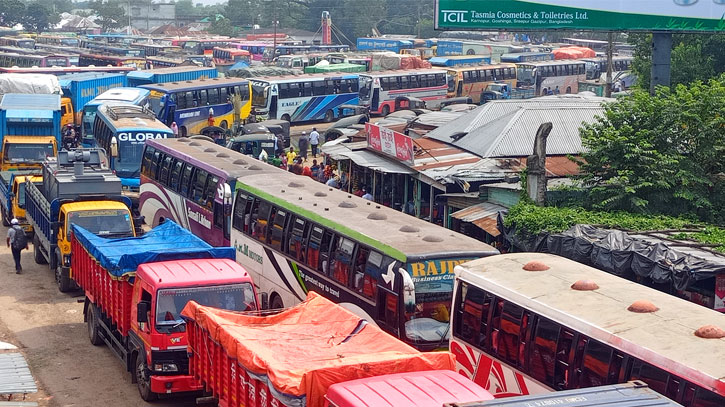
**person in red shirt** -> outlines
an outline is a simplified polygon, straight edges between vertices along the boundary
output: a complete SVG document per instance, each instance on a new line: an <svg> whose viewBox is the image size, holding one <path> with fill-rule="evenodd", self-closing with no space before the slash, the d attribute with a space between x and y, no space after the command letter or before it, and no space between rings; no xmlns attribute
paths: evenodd
<svg viewBox="0 0 725 407"><path fill-rule="evenodd" d="M302 175L305 176L307 176L314 179L312 172L309 166L304 166L302 171Z"/></svg>
<svg viewBox="0 0 725 407"><path fill-rule="evenodd" d="M212 108L209 108L209 115L207 121L208 119L208 126L214 126L214 119L213 115L214 113Z"/></svg>

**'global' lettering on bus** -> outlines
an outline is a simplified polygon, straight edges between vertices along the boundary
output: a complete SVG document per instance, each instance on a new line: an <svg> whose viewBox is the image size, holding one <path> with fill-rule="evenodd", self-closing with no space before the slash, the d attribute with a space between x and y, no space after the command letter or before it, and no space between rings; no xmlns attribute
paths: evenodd
<svg viewBox="0 0 725 407"><path fill-rule="evenodd" d="M164 133L140 132L135 133L127 132L119 132L117 136L119 141L124 142L140 142L142 143L149 139L167 138L168 134Z"/></svg>

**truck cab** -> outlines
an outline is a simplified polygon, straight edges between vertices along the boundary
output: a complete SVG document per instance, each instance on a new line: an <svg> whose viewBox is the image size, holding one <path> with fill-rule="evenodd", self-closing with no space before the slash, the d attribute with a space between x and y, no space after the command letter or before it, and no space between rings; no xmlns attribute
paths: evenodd
<svg viewBox="0 0 725 407"><path fill-rule="evenodd" d="M33 234L33 227L27 222L25 207L25 186L27 181L38 185L42 182L42 176L36 175L28 175L26 176L18 176L14 177L11 190L12 195L11 202L12 211L10 215L18 220L21 227L22 227L26 234Z"/></svg>
<svg viewBox="0 0 725 407"><path fill-rule="evenodd" d="M0 170L5 171L14 171L30 169L40 169L43 163L47 157L54 157L57 153L57 142L55 136L5 136L2 142L2 162Z"/></svg>
<svg viewBox="0 0 725 407"><path fill-rule="evenodd" d="M72 103L71 99L68 97L62 97L60 109L61 113L61 128L65 128L68 124L72 125L76 125L80 124L80 117L76 117Z"/></svg>

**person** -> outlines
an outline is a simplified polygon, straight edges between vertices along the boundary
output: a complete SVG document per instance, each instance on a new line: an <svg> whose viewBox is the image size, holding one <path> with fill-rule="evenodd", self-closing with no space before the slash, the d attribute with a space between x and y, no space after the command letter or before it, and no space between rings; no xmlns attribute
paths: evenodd
<svg viewBox="0 0 725 407"><path fill-rule="evenodd" d="M559 86L558 85L555 87L554 94L558 95L559 94L560 94Z"/></svg>
<svg viewBox="0 0 725 407"><path fill-rule="evenodd" d="M314 179L313 175L312 177L312 172L309 166L303 166L301 175L306 176L307 176Z"/></svg>
<svg viewBox="0 0 725 407"><path fill-rule="evenodd" d="M318 148L319 144L319 138L320 136L315 127L314 126L309 136L309 142L311 146L311 150L313 158L317 157Z"/></svg>
<svg viewBox="0 0 725 407"><path fill-rule="evenodd" d="M312 165L310 169L311 171L311 175L313 179L319 179L319 173L321 169L321 168L316 159L313 159L313 161Z"/></svg>
<svg viewBox="0 0 725 407"><path fill-rule="evenodd" d="M258 158L260 161L267 162L268 158L268 154L267 154L266 150L262 149L260 153Z"/></svg>
<svg viewBox="0 0 725 407"><path fill-rule="evenodd" d="M295 159L294 163L291 167L290 171L297 175L301 175L303 171L302 161L303 160L299 157Z"/></svg>
<svg viewBox="0 0 725 407"><path fill-rule="evenodd" d="M208 126L214 126L214 116L213 118L214 113L213 108L209 108L209 115L207 120L208 122Z"/></svg>
<svg viewBox="0 0 725 407"><path fill-rule="evenodd" d="M13 218L11 221L11 228L8 229L6 241L7 246L11 248L12 253L15 264L16 274L20 274L22 272L21 259L21 251L24 249L28 249L28 243L27 238L17 219Z"/></svg>
<svg viewBox="0 0 725 407"><path fill-rule="evenodd" d="M299 152L299 156L304 160L308 159L307 158L307 153L309 142L310 140L306 134L307 133L303 131L301 136L298 142Z"/></svg>
<svg viewBox="0 0 725 407"><path fill-rule="evenodd" d="M175 138L178 137L178 126L176 122L172 122L171 127L170 127Z"/></svg>
<svg viewBox="0 0 725 407"><path fill-rule="evenodd" d="M287 163L291 165L295 160L297 158L297 154L294 149L295 148L291 146L290 145L289 150L286 155L287 161Z"/></svg>
<svg viewBox="0 0 725 407"><path fill-rule="evenodd" d="M355 196L362 197L365 193L365 187L363 186L361 186L361 188L356 190L354 193Z"/></svg>
<svg viewBox="0 0 725 407"><path fill-rule="evenodd" d="M339 188L339 177L337 176L333 176L335 177L330 177L328 181L326 183L327 186L334 188Z"/></svg>
<svg viewBox="0 0 725 407"><path fill-rule="evenodd" d="M287 156L284 154L280 154L280 168L284 170L287 170L288 168L288 163Z"/></svg>
<svg viewBox="0 0 725 407"><path fill-rule="evenodd" d="M373 195L368 192L367 192L365 188L362 188L363 195L362 196L363 199L370 200L372 201L373 199Z"/></svg>

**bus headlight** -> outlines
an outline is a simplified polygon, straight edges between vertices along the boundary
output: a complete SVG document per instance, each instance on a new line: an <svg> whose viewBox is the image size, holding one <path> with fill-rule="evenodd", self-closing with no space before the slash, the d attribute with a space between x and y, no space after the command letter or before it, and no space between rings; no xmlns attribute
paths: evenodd
<svg viewBox="0 0 725 407"><path fill-rule="evenodd" d="M157 363L155 364L154 365L154 370L158 372L179 372L177 364L173 363Z"/></svg>

